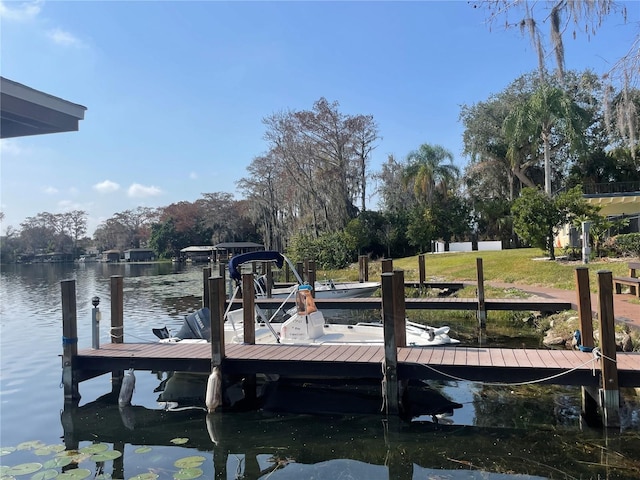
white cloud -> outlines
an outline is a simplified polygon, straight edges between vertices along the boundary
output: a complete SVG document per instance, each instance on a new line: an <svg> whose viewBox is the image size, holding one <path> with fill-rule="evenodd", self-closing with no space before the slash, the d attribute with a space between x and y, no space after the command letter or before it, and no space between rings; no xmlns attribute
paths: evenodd
<svg viewBox="0 0 640 480"><path fill-rule="evenodd" d="M20 143L17 139L4 139L0 141L0 153L10 155L18 156L26 152L26 150Z"/></svg>
<svg viewBox="0 0 640 480"><path fill-rule="evenodd" d="M134 197L141 198L155 196L160 195L163 191L157 187L153 186L145 186L140 184L134 183L129 187L128 192L128 197Z"/></svg>
<svg viewBox="0 0 640 480"><path fill-rule="evenodd" d="M120 186L116 183L109 180L104 181L94 185L93 188L95 190L102 194L115 192L115 191L119 190Z"/></svg>
<svg viewBox="0 0 640 480"><path fill-rule="evenodd" d="M49 186L44 189L44 193L53 195L58 193L58 189L52 186Z"/></svg>
<svg viewBox="0 0 640 480"><path fill-rule="evenodd" d="M58 28L47 32L48 37L56 44L67 47L82 47L83 43L76 37L72 34L68 32Z"/></svg>
<svg viewBox="0 0 640 480"><path fill-rule="evenodd" d="M3 19L18 21L27 21L36 17L41 11L42 0L34 0L36 1L16 2L11 2L9 7L9 3L4 1L0 1L0 17Z"/></svg>

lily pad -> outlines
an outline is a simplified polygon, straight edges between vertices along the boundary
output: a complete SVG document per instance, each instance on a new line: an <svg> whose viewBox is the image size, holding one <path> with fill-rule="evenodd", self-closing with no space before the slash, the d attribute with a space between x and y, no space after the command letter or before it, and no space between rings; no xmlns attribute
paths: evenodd
<svg viewBox="0 0 640 480"><path fill-rule="evenodd" d="M174 464L177 468L186 469L197 467L201 466L206 459L202 456L192 456L175 460Z"/></svg>
<svg viewBox="0 0 640 480"><path fill-rule="evenodd" d="M6 455L16 451L16 448L14 447L0 447L0 456Z"/></svg>
<svg viewBox="0 0 640 480"><path fill-rule="evenodd" d="M17 450L27 450L41 448L45 446L45 445L42 441L38 440L34 440L34 441L23 442L21 443L17 446Z"/></svg>
<svg viewBox="0 0 640 480"><path fill-rule="evenodd" d="M94 454L98 453L103 452L109 449L109 445L102 443L96 443L98 444L93 444L82 448L79 450L81 453Z"/></svg>
<svg viewBox="0 0 640 480"><path fill-rule="evenodd" d="M86 460L91 457L91 454L87 453L80 452L75 450L70 450L61 452L56 455L58 457L66 457L71 459L71 462L78 464Z"/></svg>
<svg viewBox="0 0 640 480"><path fill-rule="evenodd" d="M36 472L42 468L42 463L31 462L33 463L26 463L14 466L9 469L9 470L5 472L5 475L15 476L20 475L24 475L31 474Z"/></svg>
<svg viewBox="0 0 640 480"><path fill-rule="evenodd" d="M134 450L134 453L140 454L147 453L153 450L152 449L152 448L148 446L142 446Z"/></svg>
<svg viewBox="0 0 640 480"><path fill-rule="evenodd" d="M59 472L56 470L51 469L47 469L36 473L32 475L31 480L49 480L54 478L58 476Z"/></svg>
<svg viewBox="0 0 640 480"><path fill-rule="evenodd" d="M72 463L72 457L54 457L43 464L44 469L60 468L64 467Z"/></svg>
<svg viewBox="0 0 640 480"><path fill-rule="evenodd" d="M44 456L58 453L65 450L65 446L61 444L53 444L51 445L46 445L42 447L36 449L34 452L35 455Z"/></svg>
<svg viewBox="0 0 640 480"><path fill-rule="evenodd" d="M185 444L190 440L187 438L179 437L171 440L171 444L172 443L176 445L181 445Z"/></svg>
<svg viewBox="0 0 640 480"><path fill-rule="evenodd" d="M90 459L95 462L102 462L109 461L113 460L122 456L122 452L115 450L111 450L98 453L91 456Z"/></svg>
<svg viewBox="0 0 640 480"><path fill-rule="evenodd" d="M88 469L72 469L58 475L56 478L60 480L82 480L94 474Z"/></svg>
<svg viewBox="0 0 640 480"><path fill-rule="evenodd" d="M173 478L176 480L190 480L198 478L203 475L203 470L199 468L185 468L187 469L182 469L175 473L174 472Z"/></svg>
<svg viewBox="0 0 640 480"><path fill-rule="evenodd" d="M128 480L155 480L158 478L158 474L157 474L149 472L141 474L140 474L133 477Z"/></svg>

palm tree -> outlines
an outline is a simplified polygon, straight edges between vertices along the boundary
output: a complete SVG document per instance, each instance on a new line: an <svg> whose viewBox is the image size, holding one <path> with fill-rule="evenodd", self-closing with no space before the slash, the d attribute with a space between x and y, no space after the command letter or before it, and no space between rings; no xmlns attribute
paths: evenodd
<svg viewBox="0 0 640 480"><path fill-rule="evenodd" d="M508 142L507 156L513 164L518 162L518 154L524 145L530 145L530 155L535 157L541 146L544 154L545 192L551 196L551 136L561 134L566 140L571 150L576 151L581 147L583 140L582 134L586 118L586 112L570 98L562 89L543 82L524 103L515 108L506 118L503 125L504 132Z"/></svg>
<svg viewBox="0 0 640 480"><path fill-rule="evenodd" d="M431 145L425 143L420 146L418 150L410 152L407 157L407 164L404 169L403 176L405 187L412 183L415 196L418 200L431 206L433 202L433 195L435 191L440 191L445 197L459 177L459 169L453 163L453 154L440 145ZM447 159L450 163L444 164Z"/></svg>

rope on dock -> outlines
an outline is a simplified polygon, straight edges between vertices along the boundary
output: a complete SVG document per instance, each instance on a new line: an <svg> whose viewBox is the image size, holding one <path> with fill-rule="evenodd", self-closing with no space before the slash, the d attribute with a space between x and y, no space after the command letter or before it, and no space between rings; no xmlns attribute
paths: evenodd
<svg viewBox="0 0 640 480"><path fill-rule="evenodd" d="M122 332L123 332L123 326L115 326L117 327L112 326L110 329L110 335L111 339L123 339L124 335ZM121 331L119 335L113 332L117 330Z"/></svg>
<svg viewBox="0 0 640 480"><path fill-rule="evenodd" d="M454 380L474 383L486 386L518 386L535 384L555 379L579 369L589 364L593 364L593 374L595 377L595 363L602 357L614 362L615 360L603 356L597 348L593 350L593 358L575 367L563 372L550 376L524 382L507 383L495 382L485 382L458 377L441 371L427 364L419 364L441 375Z"/></svg>

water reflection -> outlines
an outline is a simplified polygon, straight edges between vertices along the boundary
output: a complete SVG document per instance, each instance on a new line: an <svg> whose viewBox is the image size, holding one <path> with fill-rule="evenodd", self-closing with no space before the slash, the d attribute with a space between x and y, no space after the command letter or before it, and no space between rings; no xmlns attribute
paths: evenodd
<svg viewBox="0 0 640 480"><path fill-rule="evenodd" d="M119 265L112 264L3 266L0 277L0 311L2 372L0 376L1 434L2 449L35 440L54 445L62 440L68 449L105 442L124 454L120 459L104 463L104 471L114 478L130 478L149 471L169 480L177 470L173 463L184 456L203 455L202 478L331 478L387 478L391 479L464 478L634 479L640 477L640 406L632 392L626 393L621 432L592 429L580 424L580 389L555 387L497 388L462 382L432 383L432 387L461 405L446 422L435 423L430 415L410 423L375 415L298 415L253 411L207 415L201 408L169 412L157 403L159 378L148 372L139 372L132 406L118 408L116 398L103 395L109 388L108 374L80 384L84 404L64 406L60 367L61 339L60 280L76 279L79 348L91 347L91 297L100 296L104 324L110 317L110 275L124 275L124 310L127 341L156 341L150 329L165 324L179 328L183 315L200 307L203 287L202 267L167 264ZM3 466L44 460L27 447L2 456ZM469 332L469 344L474 340L474 318L449 321L454 332ZM509 335L497 336L489 329L490 343L514 341ZM88 461L77 466L96 471L97 465ZM101 329L101 343L110 342L105 328ZM175 439L187 439L184 445L173 443Z"/></svg>

